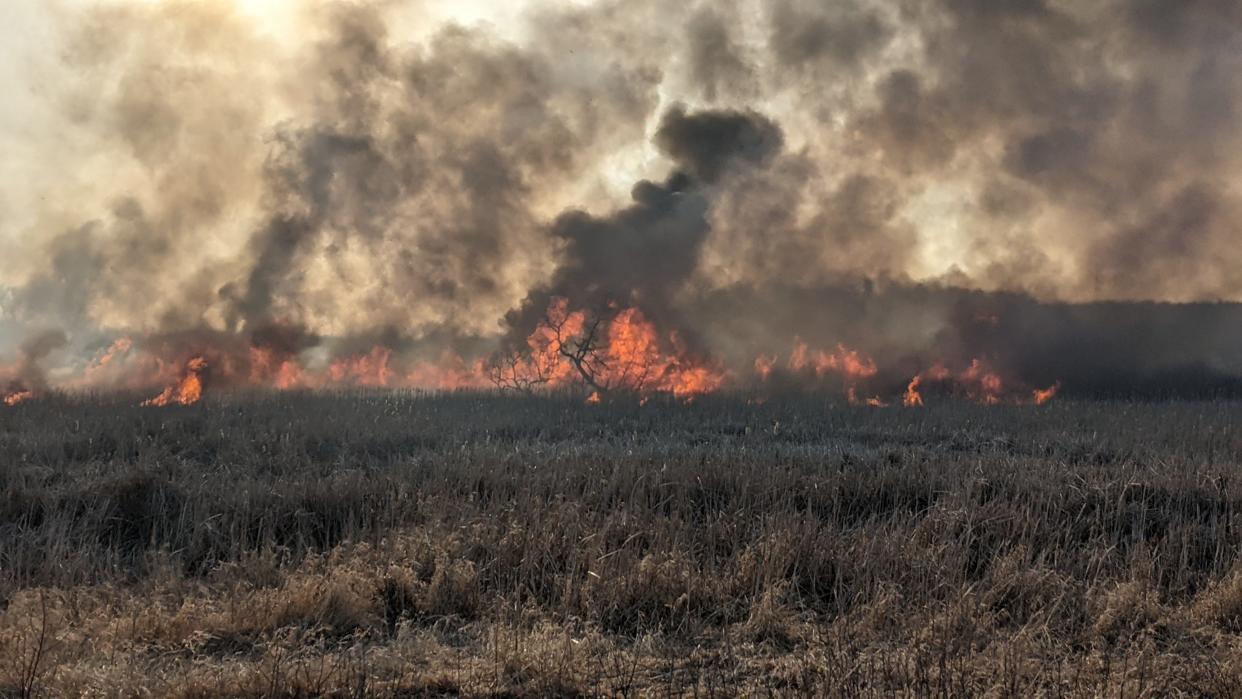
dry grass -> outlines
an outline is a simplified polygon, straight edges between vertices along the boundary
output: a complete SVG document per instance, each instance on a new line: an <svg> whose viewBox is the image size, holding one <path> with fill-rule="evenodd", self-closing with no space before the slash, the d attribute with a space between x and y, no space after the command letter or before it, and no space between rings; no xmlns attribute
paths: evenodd
<svg viewBox="0 0 1242 699"><path fill-rule="evenodd" d="M679 404L583 406L578 399L360 393L344 395L237 395L186 408L136 409L125 397L49 398L0 413L0 696L302 697L750 695L1242 696L1242 487L1238 483L1242 406L1231 403L1064 403L1038 408L944 405L921 410L851 408L805 397L754 405L733 396Z"/></svg>

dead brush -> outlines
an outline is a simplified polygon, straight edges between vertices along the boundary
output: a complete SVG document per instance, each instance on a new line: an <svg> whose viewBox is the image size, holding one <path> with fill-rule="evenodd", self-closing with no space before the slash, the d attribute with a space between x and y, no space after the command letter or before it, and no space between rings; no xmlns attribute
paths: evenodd
<svg viewBox="0 0 1242 699"><path fill-rule="evenodd" d="M650 629L670 631L686 630L696 614L709 611L712 605L704 587L703 581L681 556L668 554L644 556L633 565L610 565L587 583L585 593L589 614L607 629L627 633L637 633Z"/></svg>
<svg viewBox="0 0 1242 699"><path fill-rule="evenodd" d="M22 599L11 602L9 606L0 616L0 686L5 692L21 699L31 699L44 693L43 678L57 663L56 654L61 644L57 638L59 623L50 607L47 590L38 590L31 594L22 595Z"/></svg>
<svg viewBox="0 0 1242 699"><path fill-rule="evenodd" d="M1099 638L1112 643L1126 640L1161 620L1165 614L1156 592L1145 580L1131 580L1108 587L1102 587L1091 596L1088 606L1095 620L1090 631Z"/></svg>
<svg viewBox="0 0 1242 699"><path fill-rule="evenodd" d="M223 396L193 410L157 412L84 399L3 415L6 466L0 530L0 691L19 696L276 697L770 695L851 696L1233 696L1242 665L1236 638L1242 627L1242 481L1226 476L1242 458L1242 443L1231 438L1242 410L1234 403L1065 403L1052 410L946 404L921 410L856 409L792 395L758 404L720 395L695 402L583 406L571 396L360 394Z"/></svg>
<svg viewBox="0 0 1242 699"><path fill-rule="evenodd" d="M469 561L453 560L444 555L437 561L432 578L417 600L418 613L431 617L457 616L465 618L472 618L480 611L481 593L478 582L478 575L475 565Z"/></svg>
<svg viewBox="0 0 1242 699"><path fill-rule="evenodd" d="M1242 633L1242 569L1235 569L1226 577L1212 584L1195 598L1189 610L1191 619L1198 623L1214 626L1225 632L1235 634Z"/></svg>
<svg viewBox="0 0 1242 699"><path fill-rule="evenodd" d="M793 648L799 639L798 616L787 600L788 592L788 583L781 582L773 585L764 590L751 606L749 615L740 629L747 640L762 643L770 643L785 649Z"/></svg>
<svg viewBox="0 0 1242 699"><path fill-rule="evenodd" d="M1068 580L1051 568L1032 558L1029 546L1018 546L1000 557L993 563L988 575L988 585L983 594L983 600L999 624L1020 628L1030 625L1057 624L1065 620L1076 620L1073 605L1075 596L1080 594L1074 581Z"/></svg>

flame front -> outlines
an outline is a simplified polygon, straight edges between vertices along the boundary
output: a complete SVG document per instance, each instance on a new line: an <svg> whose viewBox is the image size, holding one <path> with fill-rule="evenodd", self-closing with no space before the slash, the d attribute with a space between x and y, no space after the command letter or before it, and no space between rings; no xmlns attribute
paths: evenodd
<svg viewBox="0 0 1242 699"><path fill-rule="evenodd" d="M638 308L615 309L609 319L589 318L582 310L570 310L568 299L556 298L550 302L544 318L527 338L525 351L502 355L494 359L489 371L492 383L498 387L530 391L538 387L556 388L580 381L591 391L591 402L601 402L607 393L638 394L644 404L651 395L666 394L685 400L720 389L726 381L726 373L714 363L696 360L674 332L663 336Z"/></svg>
<svg viewBox="0 0 1242 699"><path fill-rule="evenodd" d="M34 397L34 392L26 389L21 389L5 395L3 401L6 406L12 407L17 405Z"/></svg>
<svg viewBox="0 0 1242 699"><path fill-rule="evenodd" d="M669 343L674 348L672 353L663 352L656 328L635 308L629 308L616 315L610 324L607 341L604 380L607 385L642 394L667 393L679 398L688 398L717 390L724 382L724 372L694 362L688 358L676 335L670 336Z"/></svg>
<svg viewBox="0 0 1242 699"><path fill-rule="evenodd" d="M483 359L468 361L450 351L445 351L437 361L426 361L417 363L404 377L405 384L411 387L442 391L450 391L487 388L492 384L487 379L486 367Z"/></svg>
<svg viewBox="0 0 1242 699"><path fill-rule="evenodd" d="M396 374L390 366L392 350L386 347L376 346L369 353L336 360L329 368L329 377L333 383L370 387L390 387Z"/></svg>
<svg viewBox="0 0 1242 699"><path fill-rule="evenodd" d="M177 383L164 389L160 394L142 403L143 406L166 406L172 404L189 405L195 403L201 399L203 387L201 374L207 367L206 361L202 356L192 358L186 365L183 375Z"/></svg>
<svg viewBox="0 0 1242 699"><path fill-rule="evenodd" d="M932 396L950 396L986 405L1013 404L1045 405L1059 394L1061 383L1035 390L1017 378L1003 376L984 355L956 365L936 361L912 376L900 391L894 375L864 351L841 343L818 349L796 336L787 355L763 353L734 375L719 358L687 345L676 331L661 330L640 308L613 305L594 313L573 306L568 298L551 299L542 319L516 348L470 359L446 349L439 356L414 360L383 344L326 358L306 351L316 344L302 344L296 334L273 333L268 343L252 338L232 345L233 337L204 337L177 353L193 358L179 363L168 362L159 348L125 338L118 339L86 366L80 375L59 388L138 387L158 381L167 387L142 406L187 405L201 400L208 363L212 388L262 387L281 391L349 387L443 390L502 388L532 392L577 386L595 403L617 395L634 394L642 405L658 394L687 401L730 387L758 387L762 394L790 389L839 390L848 404L881 408L894 404L915 407L926 405ZM7 394L0 390L0 400L11 406L39 392L41 384L23 380L19 365L1 372L9 379Z"/></svg>
<svg viewBox="0 0 1242 699"><path fill-rule="evenodd" d="M830 376L839 376L848 402L852 405L865 405L873 407L883 407L888 404L878 396L859 398L859 386L880 373L876 361L861 352L838 343L834 350L812 349L800 338L796 336L787 364L788 372L797 375L809 376L817 380ZM767 382L772 375L778 361L776 356L761 355L754 362L756 374L761 382Z"/></svg>
<svg viewBox="0 0 1242 699"><path fill-rule="evenodd" d="M1060 381L1046 389L1031 390L1029 401L1018 391L1011 390L999 374L990 368L987 362L975 357L965 369L955 374L940 362L912 377L903 395L903 405L907 407L917 407L925 405L922 390L926 383L939 384L941 391L962 396L974 402L984 405L998 405L1006 402L1015 404L1032 403L1036 405L1044 405L1056 396L1061 386Z"/></svg>
<svg viewBox="0 0 1242 699"><path fill-rule="evenodd" d="M922 374L913 377L910 381L903 396L903 405L907 407L916 407L924 405L924 401L920 392L920 388L922 383Z"/></svg>
<svg viewBox="0 0 1242 699"><path fill-rule="evenodd" d="M252 346L249 350L250 367L249 382L255 385L269 385L280 390L287 390L306 387L310 381L295 358L281 356L270 348Z"/></svg>
<svg viewBox="0 0 1242 699"><path fill-rule="evenodd" d="M820 350L810 350L805 342L795 337L795 344L789 360L789 367L792 371L799 372L809 369L819 378L833 372L842 375L848 382L852 383L875 376L878 372L875 362L857 351L840 344L831 352Z"/></svg>
<svg viewBox="0 0 1242 699"><path fill-rule="evenodd" d="M1060 381L1045 389L1037 389L1033 391L1033 401L1035 405L1044 405L1049 402L1059 393L1061 386Z"/></svg>
<svg viewBox="0 0 1242 699"><path fill-rule="evenodd" d="M754 367L755 373L761 382L765 382L769 379L778 360L775 355L761 355L754 360Z"/></svg>
<svg viewBox="0 0 1242 699"><path fill-rule="evenodd" d="M124 355L130 352L133 346L133 342L131 338L127 337L121 337L114 341L91 365L95 367L102 367L110 364L119 357Z"/></svg>

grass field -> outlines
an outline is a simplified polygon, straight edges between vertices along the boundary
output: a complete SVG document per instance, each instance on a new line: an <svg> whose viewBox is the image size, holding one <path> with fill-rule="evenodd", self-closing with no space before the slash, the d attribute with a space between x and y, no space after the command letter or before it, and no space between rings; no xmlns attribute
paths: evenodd
<svg viewBox="0 0 1242 699"><path fill-rule="evenodd" d="M921 409L860 409L806 396L756 402L720 395L686 405L665 402L582 405L580 397L360 394L238 394L187 407L137 408L132 397L50 397L0 411L0 695L177 697L757 695L1238 696L1242 689L1242 403L1057 402L1043 407L989 407L950 402Z"/></svg>

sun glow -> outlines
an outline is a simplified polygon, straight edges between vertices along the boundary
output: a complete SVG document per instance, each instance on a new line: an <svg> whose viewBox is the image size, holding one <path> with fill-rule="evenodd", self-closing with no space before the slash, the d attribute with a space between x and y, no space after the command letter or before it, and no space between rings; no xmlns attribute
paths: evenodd
<svg viewBox="0 0 1242 699"><path fill-rule="evenodd" d="M388 13L395 26L402 28L403 37L416 37L450 22L467 26L485 23L502 36L518 28L523 11L533 3L528 0L503 1L497 0L428 0L420 3L409 3L408 7L389 7ZM314 0L213 0L252 18L262 31L276 35L296 33L296 26L300 18L324 6ZM142 0L148 2L177 2L182 0Z"/></svg>

